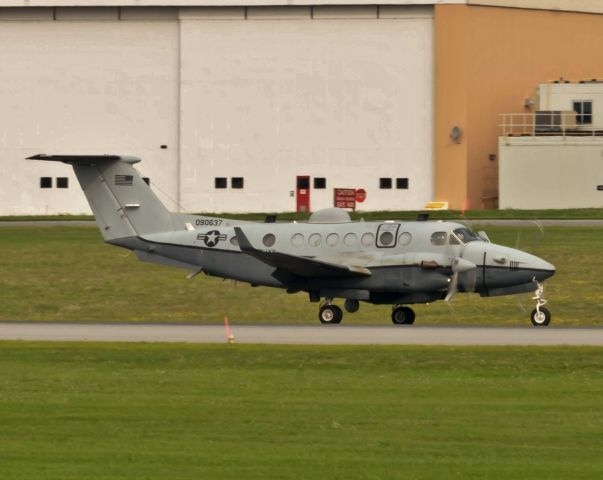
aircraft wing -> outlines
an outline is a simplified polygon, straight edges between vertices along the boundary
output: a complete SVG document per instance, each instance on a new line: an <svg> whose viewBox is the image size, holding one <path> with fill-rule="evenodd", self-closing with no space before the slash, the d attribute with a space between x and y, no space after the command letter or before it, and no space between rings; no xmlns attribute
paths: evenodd
<svg viewBox="0 0 603 480"><path fill-rule="evenodd" d="M266 264L300 277L364 277L372 275L369 269L358 266L351 266L328 262L312 258L292 255L274 251L265 251L259 250L253 247L245 235L240 227L234 227L239 244L242 251Z"/></svg>

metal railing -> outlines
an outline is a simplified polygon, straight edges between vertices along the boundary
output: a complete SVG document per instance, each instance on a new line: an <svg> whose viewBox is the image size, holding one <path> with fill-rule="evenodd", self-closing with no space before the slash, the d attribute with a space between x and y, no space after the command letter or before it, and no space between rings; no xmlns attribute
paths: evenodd
<svg viewBox="0 0 603 480"><path fill-rule="evenodd" d="M603 136L603 127L594 126L593 124L584 124L578 123L580 115L575 112L563 111L555 112L521 113L512 113L500 114L501 122L499 125L501 136L508 137L535 136L570 136L574 137L578 136L582 137L587 136Z"/></svg>

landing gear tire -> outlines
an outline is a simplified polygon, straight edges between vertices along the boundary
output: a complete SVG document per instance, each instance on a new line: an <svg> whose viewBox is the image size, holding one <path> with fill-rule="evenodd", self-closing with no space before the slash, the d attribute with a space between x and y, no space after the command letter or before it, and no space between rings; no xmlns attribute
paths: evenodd
<svg viewBox="0 0 603 480"><path fill-rule="evenodd" d="M531 313L530 317L531 321L534 326L548 326L551 320L551 313L547 308L541 307L538 309L534 309Z"/></svg>
<svg viewBox="0 0 603 480"><path fill-rule="evenodd" d="M338 306L334 305L325 305L320 308L319 313L319 319L321 323L326 324L339 324L343 317L343 312Z"/></svg>
<svg viewBox="0 0 603 480"><path fill-rule="evenodd" d="M396 307L392 312L391 316L393 324L401 324L410 325L414 323L415 319L415 312L411 308L407 307Z"/></svg>
<svg viewBox="0 0 603 480"><path fill-rule="evenodd" d="M354 313L358 311L359 309L359 301L354 299L346 299L344 305L345 310L350 313Z"/></svg>

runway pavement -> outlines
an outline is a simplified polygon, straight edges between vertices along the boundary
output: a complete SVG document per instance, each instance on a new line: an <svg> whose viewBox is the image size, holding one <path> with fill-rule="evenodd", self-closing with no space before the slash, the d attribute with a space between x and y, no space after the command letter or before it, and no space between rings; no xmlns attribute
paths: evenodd
<svg viewBox="0 0 603 480"><path fill-rule="evenodd" d="M603 328L508 327L440 326L398 326L290 325L268 326L233 325L230 329L235 343L254 344L375 345L438 345L461 346L511 345L524 346L530 345L553 346L558 345L603 346ZM136 342L226 343L226 333L223 325L122 324L75 324L3 322L0 326L0 340L71 341Z"/></svg>

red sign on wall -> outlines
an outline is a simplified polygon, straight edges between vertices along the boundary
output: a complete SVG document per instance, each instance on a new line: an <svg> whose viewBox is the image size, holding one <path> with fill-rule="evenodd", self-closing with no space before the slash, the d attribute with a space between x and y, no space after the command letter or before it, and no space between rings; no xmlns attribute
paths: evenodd
<svg viewBox="0 0 603 480"><path fill-rule="evenodd" d="M334 188L334 207L350 209L355 209L356 203L356 190L347 188Z"/></svg>

